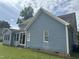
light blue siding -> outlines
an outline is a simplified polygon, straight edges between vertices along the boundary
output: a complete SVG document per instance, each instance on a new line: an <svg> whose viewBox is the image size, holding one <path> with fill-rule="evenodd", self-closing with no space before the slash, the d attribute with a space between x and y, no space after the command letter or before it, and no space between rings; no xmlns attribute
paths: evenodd
<svg viewBox="0 0 79 59"><path fill-rule="evenodd" d="M28 47L29 49L30 45L30 41L27 41L26 43L26 47Z"/></svg>
<svg viewBox="0 0 79 59"><path fill-rule="evenodd" d="M6 31L6 34L5 32L4 37L3 44L10 45L10 36L11 32L10 31ZM8 37L8 39L5 38ZM6 35L7 35L7 36L6 37Z"/></svg>
<svg viewBox="0 0 79 59"><path fill-rule="evenodd" d="M10 41L9 43L10 37L7 41L6 38L7 37L5 37L3 41L4 44L9 45L10 45ZM11 35L6 36L8 37Z"/></svg>
<svg viewBox="0 0 79 59"><path fill-rule="evenodd" d="M30 42L30 46L31 48L44 49L45 45L48 45L47 50L48 48L51 52L52 51L56 52L54 51L58 52L62 52L66 53L66 31L65 33L66 29L65 31L65 25L64 25L56 20L51 18L51 17L43 13L37 18L37 19L30 27L28 30L29 33L30 31L31 35L30 40L31 38ZM46 30L49 32L48 43L49 44L45 44L43 41L43 31Z"/></svg>
<svg viewBox="0 0 79 59"><path fill-rule="evenodd" d="M11 36L11 45L14 46L15 44L15 33L12 33Z"/></svg>
<svg viewBox="0 0 79 59"><path fill-rule="evenodd" d="M8 30L3 34L4 36L3 44L14 46L14 42L15 36L15 32L13 33L12 31ZM10 38L6 40L5 38L7 37L4 35L8 35L9 37ZM10 36L11 34L11 37ZM11 42L10 40L11 39Z"/></svg>

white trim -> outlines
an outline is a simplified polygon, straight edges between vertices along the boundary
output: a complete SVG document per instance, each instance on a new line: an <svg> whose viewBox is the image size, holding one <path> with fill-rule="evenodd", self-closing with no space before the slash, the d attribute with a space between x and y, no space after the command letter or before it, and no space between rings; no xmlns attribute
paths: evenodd
<svg viewBox="0 0 79 59"><path fill-rule="evenodd" d="M15 37L16 40L15 41L19 41L18 35L17 37L18 34L19 36L19 33L14 34L16 35L16 38ZM18 40L17 39L18 38Z"/></svg>
<svg viewBox="0 0 79 59"><path fill-rule="evenodd" d="M22 33L26 33L24 32L19 32Z"/></svg>
<svg viewBox="0 0 79 59"><path fill-rule="evenodd" d="M31 32L27 33L27 41L30 41L31 34L29 33Z"/></svg>
<svg viewBox="0 0 79 59"><path fill-rule="evenodd" d="M24 44L18 44L24 46L26 45Z"/></svg>
<svg viewBox="0 0 79 59"><path fill-rule="evenodd" d="M21 44L20 41L20 37L19 38L19 45L22 45L25 46L26 44L26 42L25 42L23 43L25 44ZM20 36L21 34L23 35L23 33L24 33L25 36L25 40L26 41L26 37L25 32L23 32L20 32ZM22 38L23 40L23 37Z"/></svg>
<svg viewBox="0 0 79 59"><path fill-rule="evenodd" d="M16 33L15 36L15 46L18 46L19 44L19 36L16 36L20 34L18 33ZM18 41L17 39L18 37Z"/></svg>
<svg viewBox="0 0 79 59"><path fill-rule="evenodd" d="M4 34L4 31L7 30L11 32L11 30L7 28L4 28L2 33Z"/></svg>
<svg viewBox="0 0 79 59"><path fill-rule="evenodd" d="M3 44L5 40L4 39L5 35L3 33Z"/></svg>
<svg viewBox="0 0 79 59"><path fill-rule="evenodd" d="M32 22L27 25L25 29L27 30L34 22L35 20L36 22L36 18L39 16L40 16L41 13L45 13L46 14L52 18L53 18L59 22L65 25L67 25L71 24L58 17L53 15L52 13L48 11L43 8L40 8L36 14L31 18L32 20Z"/></svg>
<svg viewBox="0 0 79 59"><path fill-rule="evenodd" d="M17 34L17 33L15 33L15 40L16 42Z"/></svg>
<svg viewBox="0 0 79 59"><path fill-rule="evenodd" d="M25 31L25 46L27 46L27 42L26 37L27 31Z"/></svg>
<svg viewBox="0 0 79 59"><path fill-rule="evenodd" d="M18 39L19 43L18 43L20 46L20 32L19 35L19 41Z"/></svg>
<svg viewBox="0 0 79 59"><path fill-rule="evenodd" d="M11 37L12 35L11 34L13 33L10 33L9 45L11 44Z"/></svg>
<svg viewBox="0 0 79 59"><path fill-rule="evenodd" d="M68 27L66 25L66 40L67 52L68 56L69 54L69 44L68 33Z"/></svg>
<svg viewBox="0 0 79 59"><path fill-rule="evenodd" d="M49 42L45 40L45 31L43 31L43 42L47 43ZM49 37L49 32L48 35ZM47 30L47 32L48 32L48 31Z"/></svg>

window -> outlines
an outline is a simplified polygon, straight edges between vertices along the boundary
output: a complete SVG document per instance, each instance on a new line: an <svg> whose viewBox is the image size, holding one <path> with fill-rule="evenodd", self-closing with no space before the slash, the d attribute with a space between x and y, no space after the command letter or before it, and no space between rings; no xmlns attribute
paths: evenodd
<svg viewBox="0 0 79 59"><path fill-rule="evenodd" d="M14 34L14 41L16 41L16 34Z"/></svg>
<svg viewBox="0 0 79 59"><path fill-rule="evenodd" d="M16 36L16 41L20 40L19 39L19 33L17 33Z"/></svg>
<svg viewBox="0 0 79 59"><path fill-rule="evenodd" d="M25 44L25 34L24 32L23 37L22 43Z"/></svg>
<svg viewBox="0 0 79 59"><path fill-rule="evenodd" d="M21 33L20 36L20 44L25 44L25 33Z"/></svg>
<svg viewBox="0 0 79 59"><path fill-rule="evenodd" d="M5 35L4 38L4 40L9 40L10 39L10 35Z"/></svg>
<svg viewBox="0 0 79 59"><path fill-rule="evenodd" d="M28 33L27 36L27 41L30 41L30 33Z"/></svg>
<svg viewBox="0 0 79 59"><path fill-rule="evenodd" d="M44 42L48 42L48 31L45 31L43 32Z"/></svg>
<svg viewBox="0 0 79 59"><path fill-rule="evenodd" d="M9 34L7 37L7 40L9 40L10 36Z"/></svg>
<svg viewBox="0 0 79 59"><path fill-rule="evenodd" d="M22 32L20 35L20 43L22 43Z"/></svg>
<svg viewBox="0 0 79 59"><path fill-rule="evenodd" d="M4 35L4 40L6 40L6 35Z"/></svg>

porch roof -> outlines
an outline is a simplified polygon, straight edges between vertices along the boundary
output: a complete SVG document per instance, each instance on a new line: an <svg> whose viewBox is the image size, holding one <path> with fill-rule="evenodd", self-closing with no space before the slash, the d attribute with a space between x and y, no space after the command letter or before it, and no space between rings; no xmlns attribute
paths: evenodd
<svg viewBox="0 0 79 59"><path fill-rule="evenodd" d="M21 30L13 29L9 29L13 32L25 32L25 30Z"/></svg>

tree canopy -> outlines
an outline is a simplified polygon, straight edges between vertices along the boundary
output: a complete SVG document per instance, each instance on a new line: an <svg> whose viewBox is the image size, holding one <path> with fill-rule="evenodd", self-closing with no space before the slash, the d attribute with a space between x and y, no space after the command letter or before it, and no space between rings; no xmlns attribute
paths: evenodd
<svg viewBox="0 0 79 59"><path fill-rule="evenodd" d="M22 23L23 20L26 20L30 18L31 17L33 17L33 8L30 6L26 7L20 12L20 14L21 18L18 18L17 23L18 24Z"/></svg>
<svg viewBox="0 0 79 59"><path fill-rule="evenodd" d="M0 21L0 28L10 28L10 24L8 22L4 21Z"/></svg>

